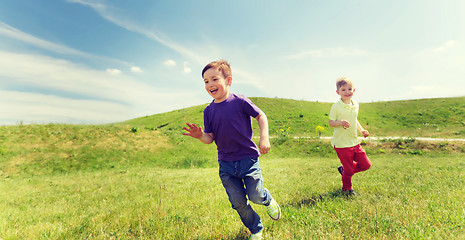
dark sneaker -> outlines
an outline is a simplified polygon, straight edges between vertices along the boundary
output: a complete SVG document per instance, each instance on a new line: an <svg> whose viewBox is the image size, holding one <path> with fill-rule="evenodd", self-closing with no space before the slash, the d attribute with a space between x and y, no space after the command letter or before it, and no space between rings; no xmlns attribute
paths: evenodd
<svg viewBox="0 0 465 240"><path fill-rule="evenodd" d="M340 174L342 175L343 171L343 167L341 166L340 165L337 169Z"/></svg>
<svg viewBox="0 0 465 240"><path fill-rule="evenodd" d="M356 196L360 194L357 193L353 191L355 190L348 190L341 192L346 196Z"/></svg>

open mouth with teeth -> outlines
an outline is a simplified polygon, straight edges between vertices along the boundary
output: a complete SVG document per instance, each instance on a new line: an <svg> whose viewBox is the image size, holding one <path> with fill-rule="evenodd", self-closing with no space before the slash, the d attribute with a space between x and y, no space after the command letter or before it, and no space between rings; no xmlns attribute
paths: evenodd
<svg viewBox="0 0 465 240"><path fill-rule="evenodd" d="M214 89L210 90L211 95L212 94L215 94L218 90L219 89Z"/></svg>

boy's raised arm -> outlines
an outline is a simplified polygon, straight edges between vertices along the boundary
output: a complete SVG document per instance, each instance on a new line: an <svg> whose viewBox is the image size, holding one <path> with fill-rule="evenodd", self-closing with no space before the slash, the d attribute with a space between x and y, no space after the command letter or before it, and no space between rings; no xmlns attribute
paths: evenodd
<svg viewBox="0 0 465 240"><path fill-rule="evenodd" d="M264 112L261 111L257 117L255 118L257 119L260 130L260 136L259 149L261 154L265 154L268 153L271 147L269 140L269 134L268 123L267 118Z"/></svg>
<svg viewBox="0 0 465 240"><path fill-rule="evenodd" d="M195 124L185 123L187 124L189 128L184 127L182 128L188 132L186 133L181 133L184 135L191 136L191 137L199 139L202 142L206 144L209 144L213 142L213 134L209 133L204 133L201 127Z"/></svg>

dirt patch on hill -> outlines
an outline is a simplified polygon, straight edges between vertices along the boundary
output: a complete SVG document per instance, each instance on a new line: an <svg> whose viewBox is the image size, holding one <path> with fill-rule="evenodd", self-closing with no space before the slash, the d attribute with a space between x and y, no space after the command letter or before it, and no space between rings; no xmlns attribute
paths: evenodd
<svg viewBox="0 0 465 240"><path fill-rule="evenodd" d="M361 141L364 148L374 153L393 153L410 154L419 155L429 153L465 153L465 142L457 141L431 141L419 140L411 138L404 139L395 139L375 141Z"/></svg>

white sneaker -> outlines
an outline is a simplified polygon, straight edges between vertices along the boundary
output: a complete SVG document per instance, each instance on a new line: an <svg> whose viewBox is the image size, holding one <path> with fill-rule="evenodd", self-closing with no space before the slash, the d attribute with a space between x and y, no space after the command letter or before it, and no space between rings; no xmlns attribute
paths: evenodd
<svg viewBox="0 0 465 240"><path fill-rule="evenodd" d="M274 221L279 220L281 216L281 210L279 204L273 199L272 199L269 205L265 207L268 214Z"/></svg>
<svg viewBox="0 0 465 240"><path fill-rule="evenodd" d="M262 240L263 238L262 234L263 230L261 230L261 231L255 234L251 234L251 236L250 236L249 240Z"/></svg>

